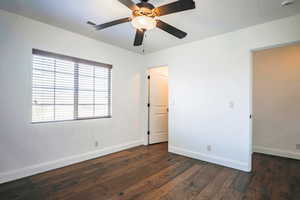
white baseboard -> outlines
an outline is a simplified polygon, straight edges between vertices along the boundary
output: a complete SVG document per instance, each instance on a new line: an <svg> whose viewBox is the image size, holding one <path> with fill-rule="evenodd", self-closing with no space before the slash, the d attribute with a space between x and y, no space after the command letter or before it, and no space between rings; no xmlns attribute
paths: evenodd
<svg viewBox="0 0 300 200"><path fill-rule="evenodd" d="M253 148L253 152L261 153L266 154L277 156L290 158L295 159L296 159L300 160L300 152L295 152L289 151L278 149L265 147L259 146L254 146Z"/></svg>
<svg viewBox="0 0 300 200"><path fill-rule="evenodd" d="M95 151L90 152L83 154L73 156L57 160L39 164L30 166L23 168L15 170L2 173L0 173L0 184L3 183L33 175L37 174L51 170L63 167L80 162L95 158L102 156L120 151L137 146L141 145L145 142L142 140L138 140L140 141L136 141L129 143L108 147Z"/></svg>
<svg viewBox="0 0 300 200"><path fill-rule="evenodd" d="M248 165L248 163L244 163L239 161L228 159L210 155L205 154L176 147L172 146L169 147L169 152L189 157L200 160L213 163L216 164L232 168L248 172L252 170L251 169Z"/></svg>

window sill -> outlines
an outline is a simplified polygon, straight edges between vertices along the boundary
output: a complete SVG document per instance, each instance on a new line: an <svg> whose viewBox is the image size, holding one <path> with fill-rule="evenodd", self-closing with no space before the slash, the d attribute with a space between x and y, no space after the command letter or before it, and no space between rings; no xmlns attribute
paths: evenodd
<svg viewBox="0 0 300 200"><path fill-rule="evenodd" d="M89 120L104 119L108 119L113 117L111 116L104 116L102 117L97 117L81 118L68 120L64 120L50 121L35 122L31 122L31 124L37 124L52 123L67 122L72 122L73 120L73 122L85 120Z"/></svg>

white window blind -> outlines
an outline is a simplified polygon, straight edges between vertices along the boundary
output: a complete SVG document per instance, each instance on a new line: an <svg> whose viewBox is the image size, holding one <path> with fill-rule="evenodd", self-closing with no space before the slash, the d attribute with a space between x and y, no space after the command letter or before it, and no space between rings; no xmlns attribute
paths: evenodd
<svg viewBox="0 0 300 200"><path fill-rule="evenodd" d="M111 117L111 65L104 64L56 54L34 49L33 52L32 89L32 122L45 122L71 120Z"/></svg>

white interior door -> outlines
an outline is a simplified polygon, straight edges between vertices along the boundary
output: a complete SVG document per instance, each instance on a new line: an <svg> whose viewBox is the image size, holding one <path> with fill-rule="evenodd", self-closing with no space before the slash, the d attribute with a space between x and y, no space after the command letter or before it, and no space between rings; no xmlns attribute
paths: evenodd
<svg viewBox="0 0 300 200"><path fill-rule="evenodd" d="M168 67L161 67L159 68L154 68L149 70L150 77L149 82L149 105L150 103L149 112L149 144L164 142L168 141Z"/></svg>

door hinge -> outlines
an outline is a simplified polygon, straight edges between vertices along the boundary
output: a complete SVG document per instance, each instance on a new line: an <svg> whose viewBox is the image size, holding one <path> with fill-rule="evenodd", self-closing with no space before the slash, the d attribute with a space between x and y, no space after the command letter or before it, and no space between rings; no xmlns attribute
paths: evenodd
<svg viewBox="0 0 300 200"><path fill-rule="evenodd" d="M147 135L150 135L150 131L147 131Z"/></svg>
<svg viewBox="0 0 300 200"><path fill-rule="evenodd" d="M149 104L148 102L147 107L150 107L150 103Z"/></svg>
<svg viewBox="0 0 300 200"><path fill-rule="evenodd" d="M147 78L150 79L150 75L149 74Z"/></svg>
<svg viewBox="0 0 300 200"><path fill-rule="evenodd" d="M250 114L249 118L252 119L252 115Z"/></svg>

